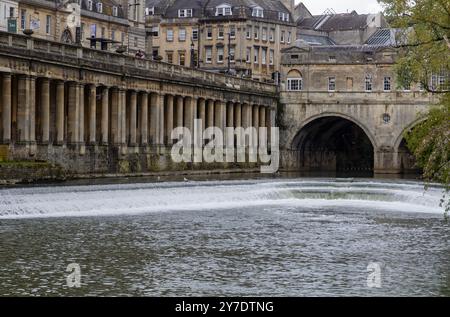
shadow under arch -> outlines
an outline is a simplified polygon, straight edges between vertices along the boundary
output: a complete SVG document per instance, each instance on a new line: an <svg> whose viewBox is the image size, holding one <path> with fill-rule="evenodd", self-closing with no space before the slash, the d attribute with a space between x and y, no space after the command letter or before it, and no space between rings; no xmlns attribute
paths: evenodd
<svg viewBox="0 0 450 317"><path fill-rule="evenodd" d="M405 137L405 134L413 130L416 126L425 121L426 121L426 117L421 117L410 124L403 130L397 138L394 144L394 148L397 153L399 167L402 174L417 174L421 172L421 170L416 164L416 159L408 147Z"/></svg>
<svg viewBox="0 0 450 317"><path fill-rule="evenodd" d="M298 167L302 171L326 171L349 172L373 172L374 164L374 150L376 147L373 137L361 124L352 119L340 114L322 114L305 121L294 138L291 144L291 149L297 152Z"/></svg>

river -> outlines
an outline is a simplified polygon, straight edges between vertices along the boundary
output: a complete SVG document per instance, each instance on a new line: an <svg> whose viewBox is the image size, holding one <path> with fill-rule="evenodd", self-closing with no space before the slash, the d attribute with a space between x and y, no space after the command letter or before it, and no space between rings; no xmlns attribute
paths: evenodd
<svg viewBox="0 0 450 317"><path fill-rule="evenodd" d="M439 203L443 190L433 187L425 192L421 183L407 180L381 180L366 178L278 178L272 179L148 182L124 182L112 184L50 186L44 185L0 189L0 295L5 296L191 296L450 296L450 230ZM68 287L66 267L74 262L81 268L81 287ZM372 270L375 266L377 277L373 285Z"/></svg>

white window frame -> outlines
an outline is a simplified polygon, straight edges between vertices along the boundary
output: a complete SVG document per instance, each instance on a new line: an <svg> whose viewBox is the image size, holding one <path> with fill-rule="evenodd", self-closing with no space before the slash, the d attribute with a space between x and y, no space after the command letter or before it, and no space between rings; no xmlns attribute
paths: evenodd
<svg viewBox="0 0 450 317"><path fill-rule="evenodd" d="M263 27L261 33L261 38L263 41L267 41L267 28Z"/></svg>
<svg viewBox="0 0 450 317"><path fill-rule="evenodd" d="M282 32L281 30L280 41L281 43L285 43L285 35L286 37L284 29Z"/></svg>
<svg viewBox="0 0 450 317"><path fill-rule="evenodd" d="M250 64L251 62L252 55L252 51L251 47L247 47L246 50L246 63Z"/></svg>
<svg viewBox="0 0 450 317"><path fill-rule="evenodd" d="M112 14L113 16L117 17L118 15L118 7L114 6L113 5Z"/></svg>
<svg viewBox="0 0 450 317"><path fill-rule="evenodd" d="M266 65L267 61L267 48L265 47L264 46L261 50L261 63L262 65Z"/></svg>
<svg viewBox="0 0 450 317"><path fill-rule="evenodd" d="M151 16L149 15L153 16L155 11L154 9L156 8L152 7L150 8L145 8L145 15L147 16Z"/></svg>
<svg viewBox="0 0 450 317"><path fill-rule="evenodd" d="M259 7L254 7L252 10L252 15L253 17L264 18L264 12L263 8Z"/></svg>
<svg viewBox="0 0 450 317"><path fill-rule="evenodd" d="M287 36L287 43L290 44L291 42L292 32L290 31L288 31Z"/></svg>
<svg viewBox="0 0 450 317"><path fill-rule="evenodd" d="M385 76L383 80L383 90L384 92L388 92L392 90L392 78L389 76Z"/></svg>
<svg viewBox="0 0 450 317"><path fill-rule="evenodd" d="M185 28L179 28L178 40L181 42L187 41L186 40L187 36L187 32Z"/></svg>
<svg viewBox="0 0 450 317"><path fill-rule="evenodd" d="M336 90L336 78L335 76L332 76L328 77L328 91L331 92L335 92Z"/></svg>
<svg viewBox="0 0 450 317"><path fill-rule="evenodd" d="M246 37L247 39L251 39L253 30L253 27L251 25L247 25L246 30Z"/></svg>
<svg viewBox="0 0 450 317"><path fill-rule="evenodd" d="M231 25L230 28L230 37L231 39L235 39L236 37L236 27L235 25Z"/></svg>
<svg viewBox="0 0 450 317"><path fill-rule="evenodd" d="M232 9L230 5L226 4L223 4L216 7L215 16L232 16Z"/></svg>
<svg viewBox="0 0 450 317"><path fill-rule="evenodd" d="M89 11L93 11L93 2L94 1L90 0L87 2L88 9Z"/></svg>
<svg viewBox="0 0 450 317"><path fill-rule="evenodd" d="M223 46L219 46L218 48L217 46L217 63L221 64L224 63L224 48Z"/></svg>
<svg viewBox="0 0 450 317"><path fill-rule="evenodd" d="M253 53L254 59L254 64L259 64L259 47L257 48L258 47L254 47L254 55Z"/></svg>
<svg viewBox="0 0 450 317"><path fill-rule="evenodd" d="M173 42L174 40L174 30L172 29L167 29L166 40L169 42Z"/></svg>
<svg viewBox="0 0 450 317"><path fill-rule="evenodd" d="M371 75L366 75L365 78L365 87L364 87L366 92L372 92L373 90L373 79Z"/></svg>
<svg viewBox="0 0 450 317"><path fill-rule="evenodd" d="M208 39L212 39L213 37L213 30L212 26L208 26L206 29L206 38ZM209 31L212 31L210 33L212 34L210 35L209 36Z"/></svg>
<svg viewBox="0 0 450 317"><path fill-rule="evenodd" d="M270 42L274 42L275 40L275 29L271 28L269 32L269 40Z"/></svg>
<svg viewBox="0 0 450 317"><path fill-rule="evenodd" d="M178 17L181 18L189 18L193 16L193 9L179 9L178 12Z"/></svg>
<svg viewBox="0 0 450 317"><path fill-rule="evenodd" d="M46 15L46 33L47 35L51 34L51 30L52 16L50 15Z"/></svg>
<svg viewBox="0 0 450 317"><path fill-rule="evenodd" d="M272 49L270 49L269 52L269 65L274 65L274 61L275 51Z"/></svg>
<svg viewBox="0 0 450 317"><path fill-rule="evenodd" d="M287 91L302 91L303 89L303 79L301 78L288 78L287 81ZM295 86L293 85L296 84Z"/></svg>
<svg viewBox="0 0 450 317"><path fill-rule="evenodd" d="M217 38L220 39L224 39L225 30L224 26L220 25L221 26L218 26Z"/></svg>
<svg viewBox="0 0 450 317"><path fill-rule="evenodd" d="M97 12L99 13L103 13L103 4L100 2L98 2L97 5Z"/></svg>
<svg viewBox="0 0 450 317"><path fill-rule="evenodd" d="M210 64L212 63L212 46L209 46L205 47L205 63ZM209 55L208 53L209 51Z"/></svg>
<svg viewBox="0 0 450 317"><path fill-rule="evenodd" d="M198 39L199 34L199 30L195 28L192 30L192 40L193 40L197 41Z"/></svg>

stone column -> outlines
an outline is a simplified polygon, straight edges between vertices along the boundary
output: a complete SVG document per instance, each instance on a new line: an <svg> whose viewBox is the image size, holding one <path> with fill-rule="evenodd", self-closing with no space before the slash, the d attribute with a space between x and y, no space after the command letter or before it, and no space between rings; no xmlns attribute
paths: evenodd
<svg viewBox="0 0 450 317"><path fill-rule="evenodd" d="M143 92L140 97L140 139L141 145L145 145L144 146L148 144L148 94L147 92Z"/></svg>
<svg viewBox="0 0 450 317"><path fill-rule="evenodd" d="M185 99L184 112L184 123L185 127L189 129L191 131L192 137L194 134L194 120L196 117L196 107L197 99L192 97L186 97Z"/></svg>
<svg viewBox="0 0 450 317"><path fill-rule="evenodd" d="M242 108L240 103L236 103L235 105L234 114L234 121L235 127L241 127L242 125L242 119L241 121L242 115L241 116L242 110Z"/></svg>
<svg viewBox="0 0 450 317"><path fill-rule="evenodd" d="M165 127L164 123L165 107L165 101L164 94L162 93L158 93L157 97L158 111L159 124L158 128L158 144L163 145L164 145L165 137L165 131L164 127Z"/></svg>
<svg viewBox="0 0 450 317"><path fill-rule="evenodd" d="M60 145L61 144L63 144L64 140L64 103L65 99L64 97L65 89L65 85L63 81L57 81L56 86L56 143Z"/></svg>
<svg viewBox="0 0 450 317"><path fill-rule="evenodd" d="M19 76L18 81L18 94L17 117L18 139L19 142L28 142L30 139L29 122L30 122L29 118L30 110L30 90L29 83L26 76Z"/></svg>
<svg viewBox="0 0 450 317"><path fill-rule="evenodd" d="M223 133L226 123L226 114L225 103L221 101L217 101L215 104L215 126L221 129Z"/></svg>
<svg viewBox="0 0 450 317"><path fill-rule="evenodd" d="M173 128L174 105L174 96L172 95L167 95L166 114L165 113L166 118L165 118L166 138L166 143L168 144L172 144L171 135Z"/></svg>
<svg viewBox="0 0 450 317"><path fill-rule="evenodd" d="M47 78L43 78L41 82L41 123L42 143L46 144L49 142L50 124L50 80Z"/></svg>
<svg viewBox="0 0 450 317"><path fill-rule="evenodd" d="M119 89L117 88L112 88L111 91L111 142L116 145L121 143L120 142L120 124L121 120L119 105L120 104L119 99Z"/></svg>
<svg viewBox="0 0 450 317"><path fill-rule="evenodd" d="M201 98L198 103L198 118L202 120L203 129L204 128L205 128L206 123L207 125L206 112L206 103L205 99Z"/></svg>
<svg viewBox="0 0 450 317"><path fill-rule="evenodd" d="M253 127L258 128L259 126L259 107L258 105L254 105L252 108L253 112L252 125Z"/></svg>
<svg viewBox="0 0 450 317"><path fill-rule="evenodd" d="M183 119L184 115L183 112L184 98L181 96L177 96L176 109L176 117L177 115L176 122L176 127L183 127Z"/></svg>
<svg viewBox="0 0 450 317"><path fill-rule="evenodd" d="M96 116L97 108L96 91L97 89L95 85L89 85L89 143L94 144L96 143Z"/></svg>
<svg viewBox="0 0 450 317"><path fill-rule="evenodd" d="M248 104L243 104L242 107L242 127L247 128L251 126L251 122L252 110L250 105Z"/></svg>
<svg viewBox="0 0 450 317"><path fill-rule="evenodd" d="M11 139L11 109L12 105L11 96L11 74L3 74L2 79L3 82L2 87L2 126L3 130L2 137L2 143L6 144L10 143Z"/></svg>
<svg viewBox="0 0 450 317"><path fill-rule="evenodd" d="M84 104L85 100L84 95L84 91L85 85L83 84L79 84L79 89L78 87L79 95L79 104L78 108L79 110L79 133L78 142L83 143L85 142L85 108Z"/></svg>
<svg viewBox="0 0 450 317"><path fill-rule="evenodd" d="M119 108L120 124L119 122L120 130L120 144L122 145L126 145L127 136L126 123L126 90L124 89L120 89L119 92Z"/></svg>
<svg viewBox="0 0 450 317"><path fill-rule="evenodd" d="M103 145L107 145L109 140L109 91L108 87L104 87L103 86L101 99L102 109L101 114L102 112L101 125L101 142Z"/></svg>
<svg viewBox="0 0 450 317"><path fill-rule="evenodd" d="M30 142L35 142L36 140L36 132L35 134L36 128L36 77L31 76L27 78L27 79L29 87L29 94L30 92L29 101L29 134Z"/></svg>
<svg viewBox="0 0 450 317"><path fill-rule="evenodd" d="M207 122L206 127L213 127L214 125L214 111L215 113L214 106L214 101L212 100L208 100L207 103Z"/></svg>
<svg viewBox="0 0 450 317"><path fill-rule="evenodd" d="M266 127L266 107L262 106L259 109L259 126L262 127Z"/></svg>
<svg viewBox="0 0 450 317"><path fill-rule="evenodd" d="M150 141L152 145L157 145L159 142L159 112L158 97L158 93L153 92L155 93L151 93L150 98Z"/></svg>
<svg viewBox="0 0 450 317"><path fill-rule="evenodd" d="M228 102L227 105L227 127L235 127L234 116L234 103L232 102Z"/></svg>
<svg viewBox="0 0 450 317"><path fill-rule="evenodd" d="M129 108L130 106L129 114L130 112L129 129L129 145L132 146L136 146L137 144L137 113L137 92L135 91L131 91L130 94L130 100Z"/></svg>

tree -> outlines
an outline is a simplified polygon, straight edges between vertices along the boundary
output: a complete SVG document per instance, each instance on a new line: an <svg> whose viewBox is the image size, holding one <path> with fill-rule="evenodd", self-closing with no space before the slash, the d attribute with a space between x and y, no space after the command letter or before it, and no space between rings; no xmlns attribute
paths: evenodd
<svg viewBox="0 0 450 317"><path fill-rule="evenodd" d="M404 87L414 82L420 83L422 88L438 97L437 105L432 106L427 114L422 115L424 120L410 131L406 135L407 144L417 159L417 163L423 170L424 179L429 182L439 182L443 184L448 195L450 179L449 175L450 167L450 85L449 81L450 67L450 0L379 0L384 6L387 20L391 21L391 26L404 31L398 33L397 41L400 52L400 57L397 64L398 84ZM446 211L450 211L450 200L446 201ZM443 204L446 198L444 194Z"/></svg>

